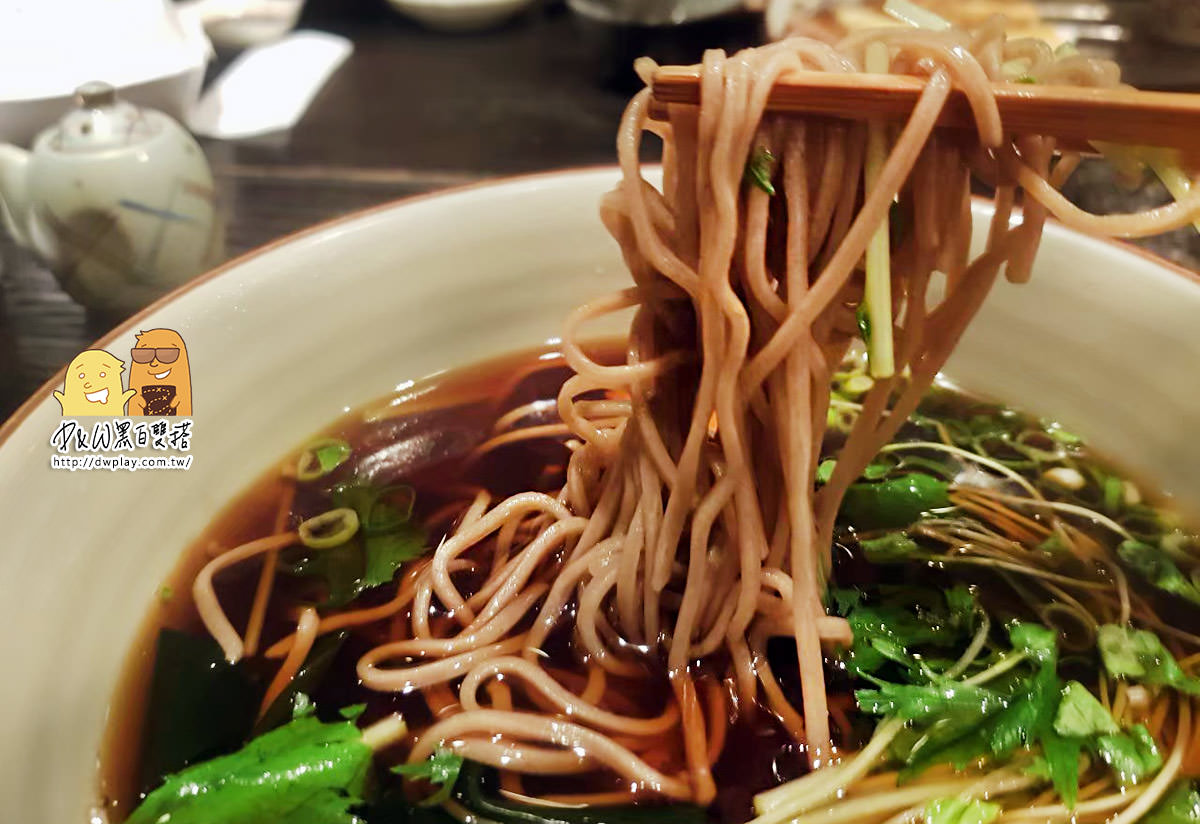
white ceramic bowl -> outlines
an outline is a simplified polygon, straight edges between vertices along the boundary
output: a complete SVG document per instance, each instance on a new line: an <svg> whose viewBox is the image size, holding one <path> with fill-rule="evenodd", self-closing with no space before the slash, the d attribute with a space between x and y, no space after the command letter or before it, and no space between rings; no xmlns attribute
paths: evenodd
<svg viewBox="0 0 1200 824"><path fill-rule="evenodd" d="M531 4L534 0L388 0L392 7L429 28L447 32L466 32L483 30L499 24Z"/></svg>
<svg viewBox="0 0 1200 824"><path fill-rule="evenodd" d="M566 312L581 300L627 284L618 254L596 217L597 200L617 179L612 169L535 176L384 206L295 236L231 263L154 306L98 343L125 358L136 330L166 326L182 333L190 355L194 401L194 464L188 472L72 472L50 470L50 436L61 416L46 386L0 430L0 484L4 529L0 562L0 820L36 824L81 822L93 797L95 757L111 690L135 630L179 553L221 507L279 457L343 411L382 395L406 381L555 337ZM1200 359L1200 283L1187 274L1132 251L1049 226L1031 285L1000 285L964 341L948 372L967 387L1060 419L1124 463L1169 487L1190 502L1200 501L1200 389L1193 378Z"/></svg>

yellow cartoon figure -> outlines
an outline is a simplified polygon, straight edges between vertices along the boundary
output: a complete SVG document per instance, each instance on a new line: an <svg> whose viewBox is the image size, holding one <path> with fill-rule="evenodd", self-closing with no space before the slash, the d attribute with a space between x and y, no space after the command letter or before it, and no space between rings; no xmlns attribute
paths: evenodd
<svg viewBox="0 0 1200 824"><path fill-rule="evenodd" d="M77 355L67 369L63 392L54 391L53 395L60 404L64 416L119 416L125 414L125 405L135 393L132 389L123 392L121 377L125 362L104 350L87 350Z"/></svg>
<svg viewBox="0 0 1200 824"><path fill-rule="evenodd" d="M129 408L129 414L135 416L192 416L192 400L189 362L183 338L173 330L160 328L140 332L131 351L130 387L135 393Z"/></svg>

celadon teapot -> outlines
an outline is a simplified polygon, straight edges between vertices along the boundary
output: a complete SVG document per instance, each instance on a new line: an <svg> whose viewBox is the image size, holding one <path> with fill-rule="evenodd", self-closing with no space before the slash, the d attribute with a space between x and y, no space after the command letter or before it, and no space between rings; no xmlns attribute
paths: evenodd
<svg viewBox="0 0 1200 824"><path fill-rule="evenodd" d="M214 265L223 252L223 230L216 210L211 172L201 148L185 129L165 114L119 100L111 85L91 82L76 91L77 108L37 136L30 151L0 143L0 215L10 236L48 263L65 290L80 303L105 315L128 315L175 286Z"/></svg>

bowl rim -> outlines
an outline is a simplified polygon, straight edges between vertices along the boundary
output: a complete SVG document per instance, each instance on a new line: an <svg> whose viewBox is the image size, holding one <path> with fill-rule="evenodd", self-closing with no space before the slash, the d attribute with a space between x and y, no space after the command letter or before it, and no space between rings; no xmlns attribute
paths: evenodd
<svg viewBox="0 0 1200 824"><path fill-rule="evenodd" d="M230 259L171 290L94 340L87 348L101 350L139 325L143 319L197 288L224 275L253 259L298 240L321 233L347 223L403 206L435 198L465 194L477 189L508 185L534 183L542 179L578 176L584 174L605 174L620 176L621 170L617 164L584 165L495 177L486 177L397 198L349 212L288 233ZM4 446L39 405L47 400L63 381L69 364L68 362L36 388L0 426L0 447ZM1200 287L1200 273L1125 240L1088 235L1071 230L1052 216L1048 216L1047 222L1126 252L1133 253L1177 276L1181 276ZM989 199L973 195L973 201L987 203Z"/></svg>

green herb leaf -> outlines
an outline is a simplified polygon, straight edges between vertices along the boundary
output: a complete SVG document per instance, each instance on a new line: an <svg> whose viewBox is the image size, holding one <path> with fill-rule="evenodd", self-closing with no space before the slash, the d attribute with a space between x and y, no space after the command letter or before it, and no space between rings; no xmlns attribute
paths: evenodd
<svg viewBox="0 0 1200 824"><path fill-rule="evenodd" d="M373 752L364 742L357 728L349 722L323 723L308 714L251 741L241 750L188 768L172 776L163 786L148 795L127 820L127 824L156 824L167 820L172 824L232 824L236 822L273 821L288 824L359 824L360 820L349 809L360 803Z"/></svg>
<svg viewBox="0 0 1200 824"><path fill-rule="evenodd" d="M1109 624L1101 627L1098 634L1098 646L1106 668L1113 677L1132 679L1148 685L1167 686L1191 695L1200 695L1200 679L1188 677L1155 633Z"/></svg>
<svg viewBox="0 0 1200 824"><path fill-rule="evenodd" d="M744 175L744 181L748 184L756 186L771 196L776 195L776 190L771 180L774 172L775 164L775 157L769 150L760 147L754 150L746 165Z"/></svg>
<svg viewBox="0 0 1200 824"><path fill-rule="evenodd" d="M392 767L392 772L402 775L410 779L422 779L439 788L436 792L421 802L421 806L432 806L440 804L449 798L462 768L464 759L450 750L440 747L423 762Z"/></svg>
<svg viewBox="0 0 1200 824"><path fill-rule="evenodd" d="M1054 729L1058 734L1066 736L1089 737L1097 735L1112 735L1120 733L1120 728L1110 713L1084 685L1077 681L1070 681L1064 689L1054 721Z"/></svg>
<svg viewBox="0 0 1200 824"><path fill-rule="evenodd" d="M1118 546L1118 556L1142 578L1155 587L1183 598L1200 605L1200 590L1180 569L1165 551L1155 546L1135 540L1125 540Z"/></svg>
<svg viewBox="0 0 1200 824"><path fill-rule="evenodd" d="M1094 744L1098 757L1108 765L1123 788L1137 784L1159 770L1162 765L1162 758L1155 741L1143 725L1136 725L1127 732L1100 736Z"/></svg>
<svg viewBox="0 0 1200 824"><path fill-rule="evenodd" d="M990 824L1002 810L999 804L971 798L953 797L935 799L926 806L924 819L926 824Z"/></svg>
<svg viewBox="0 0 1200 824"><path fill-rule="evenodd" d="M1078 738L1061 736L1051 728L1042 732L1039 738L1054 788L1064 803L1069 808L1073 808L1078 797L1078 784L1079 766L1083 740Z"/></svg>
<svg viewBox="0 0 1200 824"><path fill-rule="evenodd" d="M1200 824L1200 792L1192 781L1181 781L1141 820L1146 824Z"/></svg>
<svg viewBox="0 0 1200 824"><path fill-rule="evenodd" d="M393 579L398 569L405 563L421 556L427 551L424 534L411 524L401 524L390 531L367 535L364 542L366 554L366 566L361 584L364 589L388 583Z"/></svg>
<svg viewBox="0 0 1200 824"><path fill-rule="evenodd" d="M1007 698L984 687L949 682L944 684L906 685L884 683L877 689L864 689L855 692L855 697L861 710L870 714L899 718L905 721L922 722L950 713L960 716L987 717L1005 708L1008 704Z"/></svg>
<svg viewBox="0 0 1200 824"><path fill-rule="evenodd" d="M1013 622L1009 628L1010 642L1014 650L1026 654L1040 663L1054 665L1057 660L1057 637L1054 631L1035 623L1029 622Z"/></svg>
<svg viewBox="0 0 1200 824"><path fill-rule="evenodd" d="M855 483L848 488L839 511L839 520L861 531L907 527L919 519L927 511L949 505L947 483L935 477L920 473L910 473L877 483Z"/></svg>

